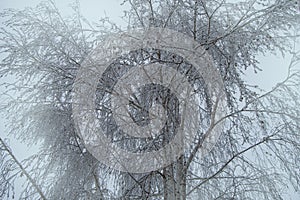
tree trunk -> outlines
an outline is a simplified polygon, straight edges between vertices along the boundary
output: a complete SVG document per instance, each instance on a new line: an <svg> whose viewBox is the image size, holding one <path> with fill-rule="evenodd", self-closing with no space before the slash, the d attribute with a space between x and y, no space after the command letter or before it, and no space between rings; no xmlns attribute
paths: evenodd
<svg viewBox="0 0 300 200"><path fill-rule="evenodd" d="M177 162L165 168L163 172L164 176L164 200L185 200L186 198L186 173L184 169L184 157L182 156L183 157L179 158Z"/></svg>

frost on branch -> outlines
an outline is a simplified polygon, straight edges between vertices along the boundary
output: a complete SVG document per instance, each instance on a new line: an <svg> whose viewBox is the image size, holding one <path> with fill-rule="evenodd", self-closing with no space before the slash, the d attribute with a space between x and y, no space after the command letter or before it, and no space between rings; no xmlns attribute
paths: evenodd
<svg viewBox="0 0 300 200"><path fill-rule="evenodd" d="M295 189L299 188L299 102L299 73L292 70L287 79L269 92L262 92L246 84L241 76L247 67L258 72L262 69L257 60L257 55L279 52L286 53L292 50L293 39L298 37L292 33L299 24L299 12L296 0L257 0L232 3L225 1L189 1L128 0L123 2L131 7L124 16L128 23L128 29L139 28L146 31L150 26L171 29L193 38L213 59L215 68L221 75L225 88L227 104L230 112L225 116L226 125L222 131L222 136L211 152L204 157L200 155L205 127L201 126L195 131L196 137L189 150L175 162L164 168L143 174L135 174L116 171L103 165L89 153L78 134L74 123L72 111L72 94L75 78L85 59L112 32L118 32L118 27L103 19L98 26L93 26L81 17L76 6L73 16L66 18L60 14L51 1L22 11L10 10L3 12L2 17L7 20L0 32L0 48L4 58L1 63L0 76L12 76L15 81L5 84L6 89L0 97L8 102L1 108L6 112L10 122L8 126L10 133L29 144L39 142L41 146L39 152L21 163L35 183L36 187L28 180L21 197L34 199L44 197L51 199L105 199L110 198L163 199L219 199L280 199L285 188L284 182L290 182ZM148 64L152 62L181 66L186 65L178 55L174 55L155 49L138 49L124 55L125 59L110 63L112 66ZM149 116L132 106L142 101L142 105L149 109L155 95L147 95L144 90L151 91L152 84L132 93L129 114L134 122L143 125ZM104 118L108 121L104 125L112 130L115 126L109 126L109 112L104 112L105 106L111 104L106 98L108 91L104 91L108 79L100 84L97 95L103 99L104 103L98 105L102 113L97 113L99 118ZM211 112L208 95L203 84L199 97L202 103L201 115L204 126L210 123ZM114 141L136 151L142 150L136 147L142 142L122 141ZM13 179L2 178L0 184L5 186L0 195L7 194ZM295 54L293 65L299 61L299 54ZM1 163L1 168L7 168L6 161ZM112 139L118 139L111 133ZM156 112L161 117L164 113ZM177 108L175 99L173 107ZM151 100L145 104L145 99Z"/></svg>

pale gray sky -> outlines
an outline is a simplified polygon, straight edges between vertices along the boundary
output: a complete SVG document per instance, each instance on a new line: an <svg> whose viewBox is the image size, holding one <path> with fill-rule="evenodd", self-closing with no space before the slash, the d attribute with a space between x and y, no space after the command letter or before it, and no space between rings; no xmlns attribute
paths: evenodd
<svg viewBox="0 0 300 200"><path fill-rule="evenodd" d="M248 70L246 74L245 78L250 84L255 85L259 85L262 89L268 90L275 86L277 82L282 81L287 75L287 67L290 61L291 56L287 54L286 58L282 58L279 53L278 56L270 55L264 56L260 56L260 67L264 70L258 74L254 74L252 69ZM80 0L81 10L82 14L90 21L96 21L102 17L107 16L111 18L114 22L121 26L125 26L125 22L120 18L123 14L122 10L125 8L120 5L122 2L122 0ZM11 8L22 9L25 7L31 7L37 5L41 0L28 0L24 1L20 0L0 0L0 11L7 8ZM31 154L37 148L35 147L29 149L24 145L11 137L12 149L13 151L19 159L23 158ZM66 0L62 1L56 0L55 2L60 10L64 13L69 13L71 9L70 10L69 4L73 2L72 0ZM4 127L4 121L0 119L0 135L6 137ZM294 200L298 199L300 194L292 194Z"/></svg>
<svg viewBox="0 0 300 200"><path fill-rule="evenodd" d="M121 26L126 24L121 17L123 14L122 9L124 8L120 5L122 2L122 0L80 0L81 13L85 17L90 21L97 22L100 18L105 16L109 16L111 20ZM0 134L1 138L8 138L13 152L19 161L28 157L36 152L38 148L38 146L27 147L27 146L16 139L6 134L5 125L5 116L0 115ZM37 5L42 0L25 0L27 1L19 0L0 0L0 12L8 8L23 9L26 7L33 7ZM66 0L62 1L56 0L56 4L58 8L63 14L68 15L71 11L70 4L75 1L70 0ZM16 192L15 199L19 199L19 194L25 179L25 177L18 179L15 185L15 190ZM0 80L0 84L6 81L11 81L9 77L5 79L1 78ZM0 26L4 26L1 23Z"/></svg>

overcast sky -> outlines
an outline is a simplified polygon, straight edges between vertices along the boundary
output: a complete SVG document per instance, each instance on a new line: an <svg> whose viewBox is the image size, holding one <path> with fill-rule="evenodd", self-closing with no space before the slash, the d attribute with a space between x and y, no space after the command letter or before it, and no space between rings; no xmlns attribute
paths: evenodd
<svg viewBox="0 0 300 200"><path fill-rule="evenodd" d="M276 56L272 55L265 56L259 56L261 64L260 67L264 70L258 74L254 74L250 68L245 79L251 83L260 85L264 89L271 89L278 81L282 80L286 77L287 73L287 66L292 56L288 55L283 59L280 55ZM124 6L121 6L122 0L79 0L81 9L81 13L90 21L96 22L102 17L107 16L111 18L113 22L121 26L125 26L125 21L121 18L123 14ZM41 0L28 0L24 1L18 0L0 0L0 10L7 8L16 8L21 9L25 7L29 7L36 6ZM65 14L71 10L69 5L74 1L68 0L60 1L56 0L57 7Z"/></svg>
<svg viewBox="0 0 300 200"><path fill-rule="evenodd" d="M278 81L282 81L287 75L287 67L292 56L288 55L284 59L280 55L276 56L272 55L268 55L266 56L259 56L260 60L260 67L264 70L258 74L254 74L252 69L248 70L245 76L245 80L247 80L250 84L257 85L266 90L271 89ZM116 23L123 26L126 24L121 18L123 14L122 10L124 9L124 6L121 6L122 0L80 0L81 11L84 17L91 21L96 21L105 15L109 17ZM41 0L0 0L0 10L8 8L13 8L22 9L25 7L29 7L36 6ZM27 151L27 147L19 143L13 139L11 139L13 145L12 148L17 157L20 159L34 151L34 148L31 148L31 150ZM63 13L67 13L71 11L69 4L74 1L68 0L60 1L56 1L58 7ZM4 129L4 124L3 120L0 120L0 133L1 137L5 136ZM295 199L297 198L295 195Z"/></svg>
<svg viewBox="0 0 300 200"><path fill-rule="evenodd" d="M90 21L97 22L101 17L108 16L117 24L121 26L126 24L122 18L123 13L122 11L125 6L121 6L122 0L79 0L80 4L81 14L85 17ZM0 0L0 13L5 9L12 8L19 9L23 9L26 7L33 7L37 5L42 0L25 0L27 1L19 0ZM60 1L56 0L55 2L58 8L64 15L68 15L72 11L69 5L75 1L69 0ZM21 158L28 154L28 152L24 151L25 146L21 144L17 141L11 138L11 143L15 143L18 148L13 148L15 153L18 158ZM0 119L0 134L1 136L5 135L4 121ZM6 80L2 78L0 82L5 82ZM0 26L3 26L0 18Z"/></svg>
<svg viewBox="0 0 300 200"><path fill-rule="evenodd" d="M120 16L124 15L122 11L124 6L121 6L122 0L80 0L80 7L82 15L90 21L98 21L101 17L108 16L116 23L121 26L126 24L125 23ZM31 155L37 151L38 146L34 146L28 147L14 138L9 136L6 134L4 116L0 116L0 134L1 138L8 138L13 152L19 161ZM37 5L42 0L0 0L0 12L8 8L23 9L26 7L32 7ZM70 4L75 1L69 0L65 0L61 1L55 0L56 4L59 10L65 15L71 12ZM18 179L15 185L15 189L16 193L15 199L18 199L25 177ZM0 83L2 83L9 80L1 78ZM3 26L0 18L0 26Z"/></svg>

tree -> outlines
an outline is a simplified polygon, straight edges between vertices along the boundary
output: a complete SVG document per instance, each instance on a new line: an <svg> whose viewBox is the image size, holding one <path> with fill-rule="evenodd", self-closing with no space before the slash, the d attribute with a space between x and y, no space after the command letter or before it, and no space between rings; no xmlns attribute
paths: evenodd
<svg viewBox="0 0 300 200"><path fill-rule="evenodd" d="M220 138L212 150L203 157L199 153L202 148L207 126L213 126L217 123L209 120L213 113L206 87L201 77L195 77L199 83L199 102L205 104L201 113L204 122L208 121L205 128L199 125L194 142L178 160L166 167L152 172L139 174L117 171L102 164L87 150L75 126L72 109L72 93L77 73L96 46L111 34L121 31L117 26L106 19L101 20L99 25L93 26L82 17L78 11L79 5L74 3L74 15L68 18L63 18L52 1L42 3L34 9L30 8L21 11L9 10L1 14L6 19L5 28L1 28L1 51L5 57L2 61L0 75L5 76L12 74L17 81L7 85L7 90L1 95L10 97L4 111L9 112L11 133L30 144L40 142L41 148L37 154L22 161L17 161L7 143L1 138L2 178L0 179L2 187L1 197L9 193L16 177L22 172L29 180L22 194L22 198L41 199L184 199L281 199L286 182L291 183L295 189L299 189L299 161L300 149L299 118L300 114L299 99L299 72L294 68L299 62L299 52L294 52L293 45L298 38L300 13L297 0L256 0L232 3L227 1L179 0L156 1L152 0L126 0L123 4L130 4L130 9L125 12L129 30L137 28L161 27L175 30L192 38L201 45L212 58L215 66L222 78L229 112L223 119L225 125ZM270 91L264 92L255 87L249 85L243 80L242 75L248 67L259 72L258 54L275 53L279 51L283 54L291 52L294 56L289 68L289 76ZM192 65L178 55L158 49L150 49L132 51L122 56L111 64L112 68L160 63L168 63L172 66L180 66L183 74L194 77L193 72L188 72ZM152 105L153 97L160 87L156 86L143 88L132 98L131 116L136 123L146 123L147 113ZM111 83L109 79L101 79L96 90L99 103L99 119L103 121L104 127L111 127L108 132L113 140L120 139L113 131L110 111L105 110L110 104L104 97ZM146 151L154 147L122 137L119 144L125 148ZM168 135L157 140L162 145L165 140L169 141L172 136ZM114 77L114 71L107 70L106 77ZM170 105L170 110L176 110L176 99ZM171 98L167 89L161 89L167 98ZM17 99L10 96L14 91L18 91ZM148 108L144 116L143 108ZM171 121L176 121L175 114ZM148 94L153 89L154 93Z"/></svg>

